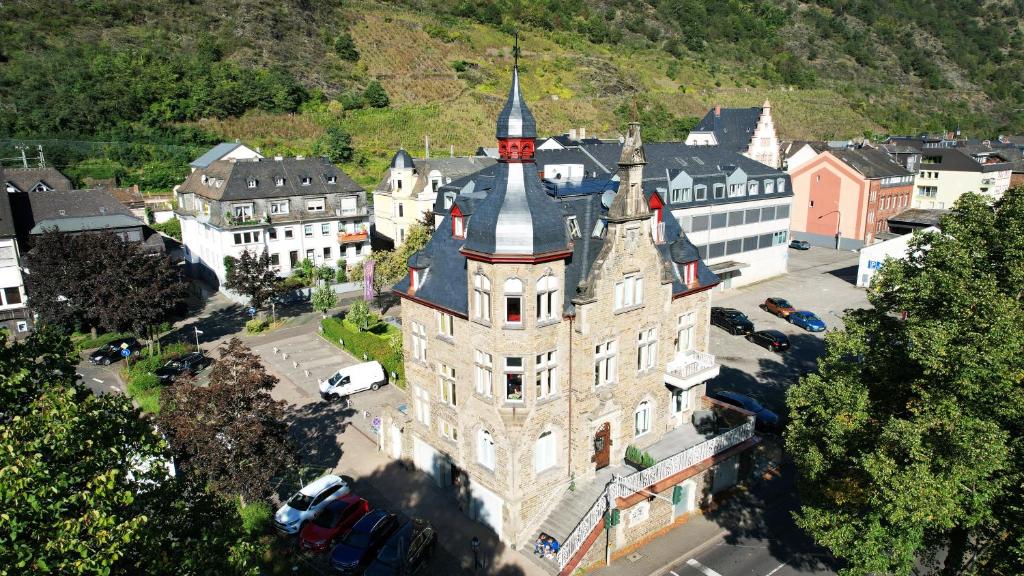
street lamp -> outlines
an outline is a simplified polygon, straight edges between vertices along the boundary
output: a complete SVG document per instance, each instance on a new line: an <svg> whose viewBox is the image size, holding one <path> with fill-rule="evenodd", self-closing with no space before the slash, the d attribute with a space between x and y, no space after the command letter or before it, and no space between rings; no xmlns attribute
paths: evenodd
<svg viewBox="0 0 1024 576"><path fill-rule="evenodd" d="M840 250L841 226L841 219L842 213L838 210L834 210L818 217L819 220L823 218L832 214L838 214L837 220L836 237L836 251Z"/></svg>
<svg viewBox="0 0 1024 576"><path fill-rule="evenodd" d="M473 552L473 567L474 573L475 575L480 567L478 552L480 545L480 541L478 537L474 536L471 540L471 548Z"/></svg>

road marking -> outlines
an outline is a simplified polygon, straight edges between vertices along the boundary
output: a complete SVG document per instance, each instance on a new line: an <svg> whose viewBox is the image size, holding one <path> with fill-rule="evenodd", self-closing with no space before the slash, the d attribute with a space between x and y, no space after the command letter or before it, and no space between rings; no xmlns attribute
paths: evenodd
<svg viewBox="0 0 1024 576"><path fill-rule="evenodd" d="M781 569L783 567L786 565L786 561L769 572L766 576L771 576Z"/></svg>
<svg viewBox="0 0 1024 576"><path fill-rule="evenodd" d="M673 576L680 576L675 571L671 571L670 569L669 574L671 574Z"/></svg>
<svg viewBox="0 0 1024 576"><path fill-rule="evenodd" d="M120 392L120 390L117 386L111 385L107 385L109 386L107 387L116 392Z"/></svg>
<svg viewBox="0 0 1024 576"><path fill-rule="evenodd" d="M690 566L697 569L703 573L707 576L722 576L722 575L708 567L703 565L695 559L691 558L686 563Z"/></svg>
<svg viewBox="0 0 1024 576"><path fill-rule="evenodd" d="M105 382L104 381L100 379L96 378L92 378L93 381L101 384Z"/></svg>

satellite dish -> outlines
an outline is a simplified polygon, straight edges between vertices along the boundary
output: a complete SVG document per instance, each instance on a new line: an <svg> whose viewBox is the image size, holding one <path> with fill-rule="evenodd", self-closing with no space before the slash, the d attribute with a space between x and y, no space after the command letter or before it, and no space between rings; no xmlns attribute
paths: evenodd
<svg viewBox="0 0 1024 576"><path fill-rule="evenodd" d="M602 194L601 203L605 210L609 209L612 204L616 191L612 189L608 189Z"/></svg>

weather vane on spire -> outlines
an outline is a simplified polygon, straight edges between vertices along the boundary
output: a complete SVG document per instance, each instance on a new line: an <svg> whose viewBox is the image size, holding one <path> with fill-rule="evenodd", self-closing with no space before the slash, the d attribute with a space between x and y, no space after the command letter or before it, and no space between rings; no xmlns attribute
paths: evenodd
<svg viewBox="0 0 1024 576"><path fill-rule="evenodd" d="M519 35L517 30L514 34L514 46L513 48L514 64L517 68L518 64L518 60L520 53L518 42Z"/></svg>

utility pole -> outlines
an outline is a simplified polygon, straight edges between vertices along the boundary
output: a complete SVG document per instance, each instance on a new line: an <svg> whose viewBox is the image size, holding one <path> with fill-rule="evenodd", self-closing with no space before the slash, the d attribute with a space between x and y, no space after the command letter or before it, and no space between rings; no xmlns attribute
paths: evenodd
<svg viewBox="0 0 1024 576"><path fill-rule="evenodd" d="M38 162L40 168L45 168L45 160L43 152L43 148L41 144L37 145L38 153Z"/></svg>
<svg viewBox="0 0 1024 576"><path fill-rule="evenodd" d="M28 168L28 163L26 153L26 145L16 145L15 148L19 150L21 154L22 163L24 168Z"/></svg>

